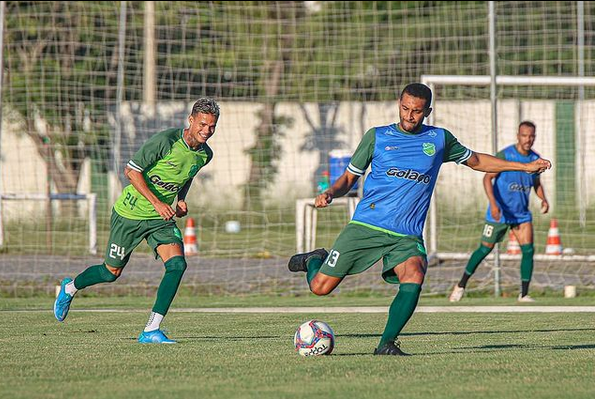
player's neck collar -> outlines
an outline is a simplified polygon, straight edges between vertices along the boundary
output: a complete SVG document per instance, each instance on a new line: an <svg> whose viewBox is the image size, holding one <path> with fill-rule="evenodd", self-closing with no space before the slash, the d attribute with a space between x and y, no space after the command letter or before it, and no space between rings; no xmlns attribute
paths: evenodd
<svg viewBox="0 0 595 399"><path fill-rule="evenodd" d="M182 138L183 142L188 149L194 151L198 151L202 149L203 147L203 143L200 143L198 147L195 149L190 146L187 142L185 138L185 131L188 129L182 129Z"/></svg>
<svg viewBox="0 0 595 399"><path fill-rule="evenodd" d="M518 153L523 156L525 156L525 157L530 155L531 150L527 151L527 153L523 153L523 152L519 150L518 145L518 143L515 143L517 144L513 144L515 145L513 146L517 153Z"/></svg>
<svg viewBox="0 0 595 399"><path fill-rule="evenodd" d="M400 127L400 123L395 123L395 129L399 132L407 135L411 135L413 136L418 135L424 132L425 130L425 125L422 124L415 132L410 132L406 131Z"/></svg>

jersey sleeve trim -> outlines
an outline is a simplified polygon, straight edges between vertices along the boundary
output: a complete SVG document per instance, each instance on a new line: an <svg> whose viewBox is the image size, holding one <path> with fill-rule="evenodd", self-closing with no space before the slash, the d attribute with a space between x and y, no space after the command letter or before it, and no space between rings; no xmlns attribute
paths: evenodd
<svg viewBox="0 0 595 399"><path fill-rule="evenodd" d="M143 168L137 165L133 160L129 160L129 161L127 165L129 168L134 170L140 173L144 172L143 171Z"/></svg>
<svg viewBox="0 0 595 399"><path fill-rule="evenodd" d="M473 153L474 152L469 149L466 149L465 153L458 159L455 162L458 164L460 164L466 161L471 157Z"/></svg>
<svg viewBox="0 0 595 399"><path fill-rule="evenodd" d="M347 170L351 173L360 177L364 175L365 171L356 167L351 163L348 164Z"/></svg>

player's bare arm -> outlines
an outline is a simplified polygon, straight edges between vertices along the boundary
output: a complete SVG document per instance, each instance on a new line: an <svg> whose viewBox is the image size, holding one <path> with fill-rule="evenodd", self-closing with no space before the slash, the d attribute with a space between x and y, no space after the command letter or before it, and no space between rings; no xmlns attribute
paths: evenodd
<svg viewBox="0 0 595 399"><path fill-rule="evenodd" d="M492 180L496 178L500 174L496 173L486 173L484 177L483 182L484 189L488 198L490 205L491 214L495 221L500 221L501 211L496 200L494 193Z"/></svg>
<svg viewBox="0 0 595 399"><path fill-rule="evenodd" d="M315 200L315 207L320 208L326 207L332 202L333 198L340 197L348 193L356 182L359 176L353 174L347 171L345 171L334 183L331 188L317 196Z"/></svg>
<svg viewBox="0 0 595 399"><path fill-rule="evenodd" d="M534 187L536 194L541 200L541 206L540 211L544 214L548 213L549 209L549 203L547 200L543 186L541 182L539 175L536 179Z"/></svg>
<svg viewBox="0 0 595 399"><path fill-rule="evenodd" d="M491 173L497 173L505 171L523 171L529 173L541 173L550 168L551 168L551 162L541 158L529 163L524 163L507 161L488 154L474 152L468 160L463 163L473 169L479 171Z"/></svg>
<svg viewBox="0 0 595 399"><path fill-rule="evenodd" d="M192 181L192 179L191 179L182 187L178 193L178 200L176 206L176 217L180 218L186 216L188 212L187 204L185 200L187 194L191 185Z"/></svg>
<svg viewBox="0 0 595 399"><path fill-rule="evenodd" d="M170 220L174 216L176 212L169 205L164 203L157 198L154 193L150 190L145 181L143 175L139 172L132 169L127 166L125 169L125 174L136 189L142 195L149 201L164 220Z"/></svg>

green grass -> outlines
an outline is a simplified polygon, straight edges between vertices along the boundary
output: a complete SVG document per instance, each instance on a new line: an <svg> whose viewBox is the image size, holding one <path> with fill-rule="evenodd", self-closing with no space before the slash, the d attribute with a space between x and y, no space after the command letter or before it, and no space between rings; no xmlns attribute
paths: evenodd
<svg viewBox="0 0 595 399"><path fill-rule="evenodd" d="M259 307L327 307L350 306L389 306L394 297L380 294L362 295L351 293L343 293L334 296L320 297L310 294L299 296L276 296L258 295L236 296L176 296L172 309L180 308ZM154 301L154 296L90 297L77 296L71 309L150 309ZM466 296L461 302L453 304L449 303L445 295L433 296L422 295L418 306L516 306L516 296L496 298L490 296L472 297ZM51 309L53 304L53 298L47 297L33 297L29 298L0 298L0 311L41 310ZM537 299L535 306L595 306L595 297L589 294L570 299L564 298L560 294L556 295L551 294L547 296L532 295Z"/></svg>
<svg viewBox="0 0 595 399"><path fill-rule="evenodd" d="M73 310L119 305L132 311L121 313L97 313L73 312L64 324L56 322L51 313L51 299L0 300L2 310L0 328L0 398L52 398L56 397L131 398L163 397L172 398L302 398L308 396L335 398L452 398L471 397L494 398L592 398L595 394L592 378L595 373L595 319L590 315L574 313L482 314L415 314L402 335L403 349L415 355L407 358L375 357L371 355L385 323L385 314L218 314L170 313L164 325L180 344L173 346L138 345L135 340L146 320L151 298L77 298ZM177 298L175 307L193 306L322 305L388 305L391 298L331 298L328 302L307 296L271 302L270 298ZM337 347L330 357L302 358L293 352L292 339L296 326L311 318L318 318L329 323L337 335ZM503 298L495 302L489 298L477 298L460 304L514 304L513 298ZM421 305L445 303L444 298L423 298ZM13 311L27 308L47 309L33 312ZM553 298L560 303L569 303L560 298Z"/></svg>

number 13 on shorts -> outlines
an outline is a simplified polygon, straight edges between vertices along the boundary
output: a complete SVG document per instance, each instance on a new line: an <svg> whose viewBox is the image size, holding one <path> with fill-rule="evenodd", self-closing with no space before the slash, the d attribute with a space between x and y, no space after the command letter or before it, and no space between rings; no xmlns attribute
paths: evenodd
<svg viewBox="0 0 595 399"><path fill-rule="evenodd" d="M329 267L335 267L336 264L340 255L340 253L339 252L335 250L331 250L327 258L327 260L326 262Z"/></svg>

